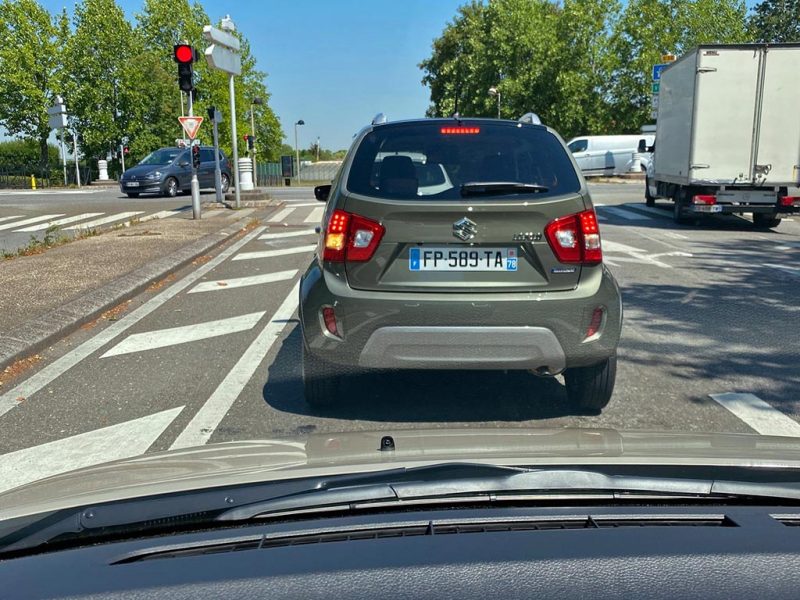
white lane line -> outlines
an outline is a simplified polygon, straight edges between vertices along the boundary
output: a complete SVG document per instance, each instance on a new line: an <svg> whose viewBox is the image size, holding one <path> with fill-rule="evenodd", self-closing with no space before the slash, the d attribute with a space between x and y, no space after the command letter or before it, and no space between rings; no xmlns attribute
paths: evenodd
<svg viewBox="0 0 800 600"><path fill-rule="evenodd" d="M798 267L787 265L779 264L765 263L764 266L773 268L778 269L792 276L796 277L800 277L800 267Z"/></svg>
<svg viewBox="0 0 800 600"><path fill-rule="evenodd" d="M56 214L40 215L36 217L32 217L24 220L13 223L7 223L0 225L0 230L6 230L43 221L47 221L57 217L61 217L66 216L62 213L60 214Z"/></svg>
<svg viewBox="0 0 800 600"><path fill-rule="evenodd" d="M279 239L312 235L316 234L315 230L310 229L308 230L296 231L290 232L272 233L268 233L263 235L259 237L259 240L268 240Z"/></svg>
<svg viewBox="0 0 800 600"><path fill-rule="evenodd" d="M225 290L270 283L292 279L297 274L298 270L289 270L279 272L229 279L204 282L199 284L187 293L192 293Z"/></svg>
<svg viewBox="0 0 800 600"><path fill-rule="evenodd" d="M182 210L166 210L157 212L140 218L139 221L144 222L151 220L168 218L175 215L179 214L189 209L184 209Z"/></svg>
<svg viewBox="0 0 800 600"><path fill-rule="evenodd" d="M0 217L0 222L6 221L14 219L20 218L24 215L14 215L10 216Z"/></svg>
<svg viewBox="0 0 800 600"><path fill-rule="evenodd" d="M259 366L294 314L299 302L299 281L289 293L270 320L209 398L173 443L171 449L199 446L207 443L213 433L255 373Z"/></svg>
<svg viewBox="0 0 800 600"><path fill-rule="evenodd" d="M760 434L767 435L800 437L800 424L788 416L773 407L753 394L747 393L721 393L719 394L708 394L712 399L728 410L750 427Z"/></svg>
<svg viewBox="0 0 800 600"><path fill-rule="evenodd" d="M127 219L144 213L144 211L130 211L116 214L65 228L67 230L72 230L96 227L116 221Z"/></svg>
<svg viewBox="0 0 800 600"><path fill-rule="evenodd" d="M296 210L295 206L284 209L277 213L267 221L271 222L281 222L285 220L288 216Z"/></svg>
<svg viewBox="0 0 800 600"><path fill-rule="evenodd" d="M296 208L303 207L313 207L320 206L322 203L318 201L314 202L309 202L303 201L293 202L287 199L286 204Z"/></svg>
<svg viewBox="0 0 800 600"><path fill-rule="evenodd" d="M276 250L265 251L243 252L238 254L232 258L232 261L269 258L294 254L310 252L314 250L317 246L315 244L306 246L291 248Z"/></svg>
<svg viewBox="0 0 800 600"><path fill-rule="evenodd" d="M310 213L304 220L305 223L319 223L322 219L324 212L324 207L318 207L313 209Z"/></svg>
<svg viewBox="0 0 800 600"><path fill-rule="evenodd" d="M34 225L13 231L14 233L29 232L44 230L52 226L59 226L90 218L105 214L101 212L99 213L86 213L70 217L48 221L47 222Z"/></svg>
<svg viewBox="0 0 800 600"><path fill-rule="evenodd" d="M264 315L264 311L234 317L151 331L131 335L126 338L101 356L103 358L183 344L201 340L249 330L253 328Z"/></svg>
<svg viewBox="0 0 800 600"><path fill-rule="evenodd" d="M44 387L160 307L176 295L233 255L264 231L265 227L258 227L230 246L209 262L199 267L181 280L173 284L132 312L45 367L0 397L0 416L17 406L21 399L29 398Z"/></svg>
<svg viewBox="0 0 800 600"><path fill-rule="evenodd" d="M27 483L64 472L110 461L138 456L144 453L173 421L185 407L181 406L136 419L43 444L0 455L0 493Z"/></svg>
<svg viewBox="0 0 800 600"><path fill-rule="evenodd" d="M631 210L617 207L603 206L601 212L610 214L614 216L628 220L652 220L648 216L639 214Z"/></svg>

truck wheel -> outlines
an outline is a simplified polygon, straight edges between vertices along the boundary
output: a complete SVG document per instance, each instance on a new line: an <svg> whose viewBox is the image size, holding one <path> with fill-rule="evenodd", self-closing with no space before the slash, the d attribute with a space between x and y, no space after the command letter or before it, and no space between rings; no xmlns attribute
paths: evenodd
<svg viewBox="0 0 800 600"><path fill-rule="evenodd" d="M564 375L568 400L583 409L599 411L606 407L612 396L615 383L616 371L616 354L602 362L593 366L568 369Z"/></svg>
<svg viewBox="0 0 800 600"><path fill-rule="evenodd" d="M683 204L682 199L683 194L678 190L676 190L673 196L674 207L673 208L673 218L675 223L681 225L686 225L692 222L692 218L686 216L685 207Z"/></svg>
<svg viewBox="0 0 800 600"><path fill-rule="evenodd" d="M644 194L647 207L648 206L655 206L655 197L651 195L649 187L649 178L645 177L645 192Z"/></svg>
<svg viewBox="0 0 800 600"><path fill-rule="evenodd" d="M316 357L307 350L303 343L302 358L302 374L305 398L308 405L314 408L330 407L338 402L341 385L341 375L337 375L333 366Z"/></svg>
<svg viewBox="0 0 800 600"><path fill-rule="evenodd" d="M777 227L781 222L781 218L774 213L770 214L766 213L754 213L753 216L754 227L761 229L769 229Z"/></svg>

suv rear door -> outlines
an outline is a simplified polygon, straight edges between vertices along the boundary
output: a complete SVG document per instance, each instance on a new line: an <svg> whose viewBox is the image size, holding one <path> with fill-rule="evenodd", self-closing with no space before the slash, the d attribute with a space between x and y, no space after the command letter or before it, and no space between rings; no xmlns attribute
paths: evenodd
<svg viewBox="0 0 800 600"><path fill-rule="evenodd" d="M345 267L349 286L360 290L462 292L553 291L574 289L579 281L581 266L559 263L544 234L545 226L556 218L579 213L585 209L580 180L562 142L544 127L497 121L458 122L433 120L377 126L363 137L352 159L343 196L335 207L381 223L386 230L372 259L365 262L348 262ZM438 193L420 192L419 169L415 162L443 168L450 187ZM543 186L539 191L529 189L521 193L501 193L496 185L483 189L473 184L482 182L522 183Z"/></svg>

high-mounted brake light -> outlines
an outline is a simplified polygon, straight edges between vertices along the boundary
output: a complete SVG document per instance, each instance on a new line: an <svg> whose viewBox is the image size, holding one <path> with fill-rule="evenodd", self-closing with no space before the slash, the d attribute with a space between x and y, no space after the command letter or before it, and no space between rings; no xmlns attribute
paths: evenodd
<svg viewBox="0 0 800 600"><path fill-rule="evenodd" d="M371 259L381 239L385 232L385 228L379 223L358 215L337 209L333 213L326 229L323 259L327 261L338 262L363 262Z"/></svg>
<svg viewBox="0 0 800 600"><path fill-rule="evenodd" d="M800 208L800 196L782 196L779 202L781 206L788 207L796 207Z"/></svg>
<svg viewBox="0 0 800 600"><path fill-rule="evenodd" d="M594 209L582 212L553 220L545 228L545 235L557 259L563 263L575 263L589 265L602 263L602 250L599 229Z"/></svg>
<svg viewBox="0 0 800 600"><path fill-rule="evenodd" d="M692 199L692 204L699 205L697 204L704 205L716 205L716 195L694 195Z"/></svg>
<svg viewBox="0 0 800 600"><path fill-rule="evenodd" d="M457 126L455 127L442 127L439 132L446 135L455 134L480 134L480 127L469 127Z"/></svg>

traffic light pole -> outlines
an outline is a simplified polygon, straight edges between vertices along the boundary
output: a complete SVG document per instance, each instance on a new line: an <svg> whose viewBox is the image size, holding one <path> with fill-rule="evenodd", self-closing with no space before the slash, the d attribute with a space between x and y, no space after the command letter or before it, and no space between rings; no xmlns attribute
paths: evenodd
<svg viewBox="0 0 800 600"><path fill-rule="evenodd" d="M218 131L217 111L215 107L211 115L211 108L209 114L213 124L213 138L215 157L215 182L216 200L219 204L223 202L221 174Z"/></svg>
<svg viewBox="0 0 800 600"><path fill-rule="evenodd" d="M197 173L197 169L193 160L191 160L192 167L191 188L193 219L198 221L201 217L201 211L199 191L199 183ZM193 116L193 102L192 93L188 92L188 116ZM191 140L193 146L195 140Z"/></svg>
<svg viewBox="0 0 800 600"><path fill-rule="evenodd" d="M231 117L232 146L233 156L235 195L235 205L236 209L240 209L240 180L238 160L238 139L236 125L235 94L234 77L231 73L229 77L230 111Z"/></svg>

